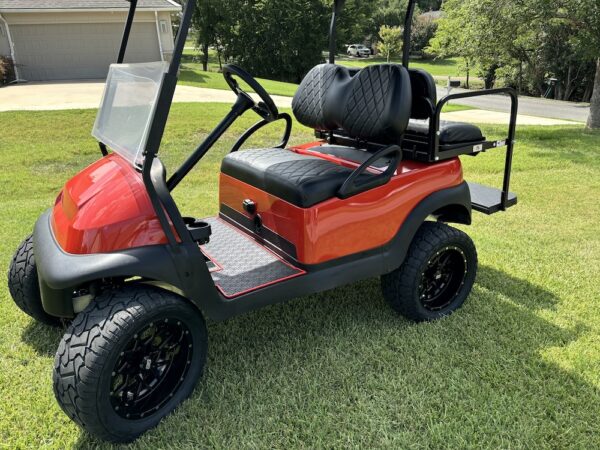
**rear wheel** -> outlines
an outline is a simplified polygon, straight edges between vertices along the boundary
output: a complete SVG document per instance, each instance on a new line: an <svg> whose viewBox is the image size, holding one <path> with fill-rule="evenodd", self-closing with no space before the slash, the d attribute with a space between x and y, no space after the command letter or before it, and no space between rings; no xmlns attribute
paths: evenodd
<svg viewBox="0 0 600 450"><path fill-rule="evenodd" d="M33 241L33 236L29 235L21 244L14 255L11 263L8 275L8 287L15 304L25 313L37 321L54 326L60 326L62 322L58 318L48 315L43 309L38 281L38 277L36 264L34 256Z"/></svg>
<svg viewBox="0 0 600 450"><path fill-rule="evenodd" d="M130 442L157 424L191 394L202 374L206 358L207 338L205 322L199 311L185 299L172 293L145 286L133 286L101 295L74 320L61 341L56 357L53 377L55 394L58 402L69 417L89 432L101 439L114 442Z"/></svg>
<svg viewBox="0 0 600 450"><path fill-rule="evenodd" d="M460 308L470 293L475 280L477 269L477 253L472 240L463 232L442 223L426 222L418 231L409 250L405 260L400 268L382 277L382 288L384 296L393 309L409 319L416 321L432 321L448 315Z"/></svg>

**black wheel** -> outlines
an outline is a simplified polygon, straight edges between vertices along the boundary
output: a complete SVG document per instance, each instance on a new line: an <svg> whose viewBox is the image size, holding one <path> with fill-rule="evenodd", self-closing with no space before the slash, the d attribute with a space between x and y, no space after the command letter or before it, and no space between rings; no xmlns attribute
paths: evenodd
<svg viewBox="0 0 600 450"><path fill-rule="evenodd" d="M191 394L202 374L206 358L207 338L205 322L200 312L185 299L175 294L147 286L129 286L100 296L76 317L61 341L56 356L53 377L55 395L59 404L68 416L87 431L101 439L114 442L130 442L157 424Z"/></svg>
<svg viewBox="0 0 600 450"><path fill-rule="evenodd" d="M11 295L16 305L24 312L37 321L54 326L61 326L60 319L49 315L44 311L41 300L37 270L34 256L33 243L33 236L29 235L21 244L14 255L8 273L8 287Z"/></svg>
<svg viewBox="0 0 600 450"><path fill-rule="evenodd" d="M400 268L382 277L382 288L384 296L393 309L412 321L429 321L438 319L448 315L461 307L470 293L475 280L477 269L477 255L475 247L470 237L461 231L441 223L426 222L418 231L412 243L405 260Z"/></svg>

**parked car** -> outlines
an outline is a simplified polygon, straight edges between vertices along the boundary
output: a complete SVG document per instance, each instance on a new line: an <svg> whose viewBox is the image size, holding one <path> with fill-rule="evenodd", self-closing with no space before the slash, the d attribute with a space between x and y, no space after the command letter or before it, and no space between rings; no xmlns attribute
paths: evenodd
<svg viewBox="0 0 600 450"><path fill-rule="evenodd" d="M365 46L361 44L354 44L349 46L347 52L348 56L359 57L369 57L371 54L371 50Z"/></svg>

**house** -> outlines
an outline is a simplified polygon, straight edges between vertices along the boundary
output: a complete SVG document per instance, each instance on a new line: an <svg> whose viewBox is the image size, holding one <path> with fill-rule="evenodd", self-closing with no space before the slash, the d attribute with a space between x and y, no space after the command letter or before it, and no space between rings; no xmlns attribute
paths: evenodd
<svg viewBox="0 0 600 450"><path fill-rule="evenodd" d="M11 57L16 64L17 78L29 81L72 79L97 79L106 77L110 63L115 63L130 3L126 0L0 0L0 56ZM168 60L172 54L174 43L171 16L181 10L180 6L171 0L139 0L125 61L130 62L143 62Z"/></svg>

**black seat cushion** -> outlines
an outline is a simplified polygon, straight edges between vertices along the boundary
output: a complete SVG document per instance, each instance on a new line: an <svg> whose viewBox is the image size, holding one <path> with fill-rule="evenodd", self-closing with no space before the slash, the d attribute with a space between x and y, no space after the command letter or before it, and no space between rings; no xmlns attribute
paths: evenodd
<svg viewBox="0 0 600 450"><path fill-rule="evenodd" d="M357 72L344 67L328 64L317 66L310 71L301 83L292 103L294 113L299 122L306 126L323 131L333 131L342 130L351 137L378 143L387 144L396 143L403 135L409 120L412 98L409 74L404 67L394 64L385 64L369 66Z"/></svg>
<svg viewBox="0 0 600 450"><path fill-rule="evenodd" d="M485 141L482 131L475 125L461 122L440 121L440 145L452 145ZM407 128L407 132L424 136L428 136L429 130L429 120L421 120L411 119Z"/></svg>
<svg viewBox="0 0 600 450"><path fill-rule="evenodd" d="M302 155L285 149L252 149L229 154L223 159L221 171L225 174L255 187L302 208L307 208L334 197L353 170L317 157Z"/></svg>

